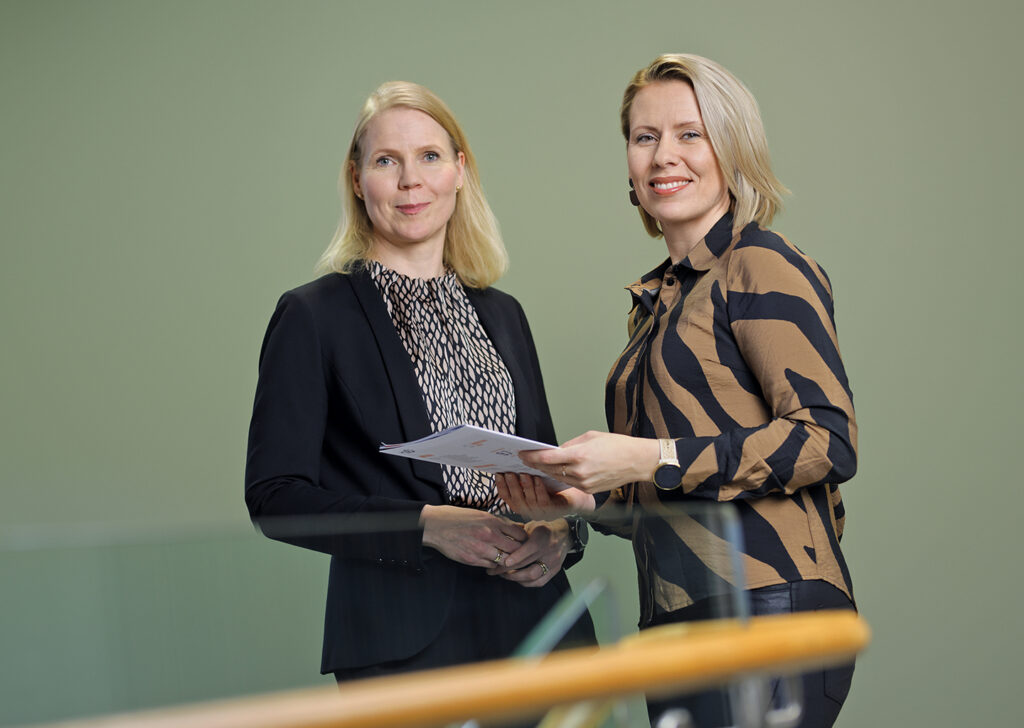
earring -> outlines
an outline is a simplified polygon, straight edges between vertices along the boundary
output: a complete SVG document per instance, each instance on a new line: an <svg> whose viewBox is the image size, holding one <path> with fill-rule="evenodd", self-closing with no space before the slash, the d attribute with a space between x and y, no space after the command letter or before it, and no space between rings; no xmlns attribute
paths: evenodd
<svg viewBox="0 0 1024 728"><path fill-rule="evenodd" d="M640 202L635 191L634 186L632 179L629 179L629 199L630 203L634 206L640 206Z"/></svg>
<svg viewBox="0 0 1024 728"><path fill-rule="evenodd" d="M455 189L456 193L457 193L461 191L462 187L461 185L457 185Z"/></svg>

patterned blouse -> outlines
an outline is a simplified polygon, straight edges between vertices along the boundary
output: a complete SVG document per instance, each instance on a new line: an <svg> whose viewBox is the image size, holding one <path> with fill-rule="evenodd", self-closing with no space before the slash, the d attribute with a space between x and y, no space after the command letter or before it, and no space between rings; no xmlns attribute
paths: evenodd
<svg viewBox="0 0 1024 728"><path fill-rule="evenodd" d="M852 582L839 545L845 515L838 484L852 477L856 468L856 429L851 392L837 346L831 285L823 269L781 236L750 223L734 240L731 215L724 216L678 265L666 261L628 288L634 300L628 320L629 342L609 374L606 392L608 427L613 432L651 438L675 437L683 477L679 489L661 492L651 483L636 483L613 492L608 503L632 503L655 515L663 503L729 501L737 507L745 543L743 559L748 588L814 579L829 582L852 598ZM641 578L642 624L720 592L731 574L721 573L706 532L682 518L638 518L632 534Z"/></svg>
<svg viewBox="0 0 1024 728"><path fill-rule="evenodd" d="M384 301L401 340L411 359L434 432L460 424L470 424L510 434L515 432L515 397L511 376L480 323L476 312L454 273L449 270L442 276L430 279L411 278L389 269L376 261L368 261L367 268ZM464 468L441 465L447 500L450 504L470 507L508 516L511 512L497 494L493 475Z"/></svg>

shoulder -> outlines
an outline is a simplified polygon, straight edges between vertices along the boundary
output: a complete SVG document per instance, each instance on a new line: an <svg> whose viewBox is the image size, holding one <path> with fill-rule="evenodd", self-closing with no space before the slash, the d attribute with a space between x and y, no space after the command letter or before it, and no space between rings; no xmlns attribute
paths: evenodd
<svg viewBox="0 0 1024 728"><path fill-rule="evenodd" d="M316 310L327 307L341 299L352 295L351 275L333 272L324 275L314 280L285 292L281 297L281 302L294 302L302 305L312 310Z"/></svg>
<svg viewBox="0 0 1024 728"><path fill-rule="evenodd" d="M348 314L360 313L363 309L360 301L366 299L368 294L378 295L372 281L367 274L360 272L349 274L331 272L307 283L287 291L281 295L277 307L279 311L283 309L292 310L320 322L334 322Z"/></svg>
<svg viewBox="0 0 1024 728"><path fill-rule="evenodd" d="M464 287L464 289L471 300L486 302L491 305L518 308L520 305L515 297L495 287L477 288Z"/></svg>
<svg viewBox="0 0 1024 728"><path fill-rule="evenodd" d="M750 223L741 233L732 250L734 258L763 257L777 256L782 260L793 262L798 259L812 260L782 234L768 229L758 227L755 223Z"/></svg>
<svg viewBox="0 0 1024 728"><path fill-rule="evenodd" d="M306 337L328 338L355 318L363 315L349 274L331 273L285 292L279 297L267 331L296 332Z"/></svg>
<svg viewBox="0 0 1024 728"><path fill-rule="evenodd" d="M729 282L747 286L796 277L803 278L814 286L830 287L827 275L821 266L783 235L771 230L759 227L752 222L742 232L739 238L731 248L727 265Z"/></svg>
<svg viewBox="0 0 1024 728"><path fill-rule="evenodd" d="M481 288L474 288L464 287L467 296L478 310L482 307L497 313L504 313L521 314L522 308L517 299L511 295L494 287Z"/></svg>

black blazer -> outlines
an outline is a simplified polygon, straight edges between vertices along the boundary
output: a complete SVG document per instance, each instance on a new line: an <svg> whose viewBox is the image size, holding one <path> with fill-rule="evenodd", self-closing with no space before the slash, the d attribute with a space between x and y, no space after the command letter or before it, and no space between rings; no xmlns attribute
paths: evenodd
<svg viewBox="0 0 1024 728"><path fill-rule="evenodd" d="M379 454L378 444L406 441L430 434L431 426L410 359L392 323L383 300L366 270L347 275L332 273L282 295L270 322L260 355L259 375L249 437L244 496L250 513L269 537L331 554L322 672L401 659L421 651L437 635L450 607L457 570L465 568L422 545L422 529L416 524L424 504L445 504L443 481L439 465ZM516 398L516 434L554 444L555 437L534 345L525 315L515 298L492 288L466 290L482 324L511 375ZM352 518L345 519L347 535L330 533L330 521L302 519L302 531L294 517L316 514L361 514L366 533L351 533ZM563 572L539 591L551 602L569 588ZM387 532L375 532L374 520L387 519Z"/></svg>

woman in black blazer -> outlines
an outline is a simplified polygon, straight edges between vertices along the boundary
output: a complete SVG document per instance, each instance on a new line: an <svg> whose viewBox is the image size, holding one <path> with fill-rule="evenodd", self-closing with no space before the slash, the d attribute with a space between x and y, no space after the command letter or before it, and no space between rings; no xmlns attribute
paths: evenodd
<svg viewBox="0 0 1024 728"><path fill-rule="evenodd" d="M359 118L341 177L346 216L320 264L331 273L282 295L265 335L249 437L245 497L251 516L269 536L331 555L322 672L333 672L339 680L507 656L568 588L563 568L580 558L586 527L570 520L515 522L488 474L379 454L378 444L407 441L464 421L554 444L555 437L531 333L517 300L490 287L507 266L505 250L480 185L475 160L451 111L431 91L412 83L394 82L382 85L368 99ZM589 619L571 637L593 640Z"/></svg>

